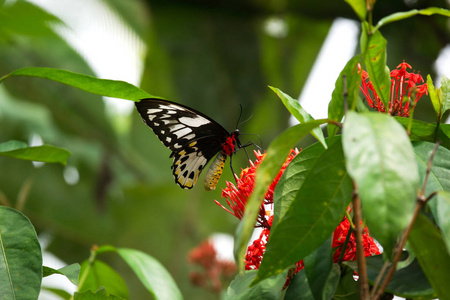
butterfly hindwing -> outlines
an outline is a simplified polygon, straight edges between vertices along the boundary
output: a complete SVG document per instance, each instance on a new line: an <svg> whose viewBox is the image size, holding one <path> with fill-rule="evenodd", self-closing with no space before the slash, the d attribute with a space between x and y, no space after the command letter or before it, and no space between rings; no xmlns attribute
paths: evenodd
<svg viewBox="0 0 450 300"><path fill-rule="evenodd" d="M177 103L160 99L149 98L136 103L137 109L143 120L154 132L165 146L169 148L172 152L171 156L174 159L172 168L176 183L183 188L192 188L195 184L200 174L204 167L215 154L220 151L222 146L230 135L222 126L205 115L193 109Z"/></svg>

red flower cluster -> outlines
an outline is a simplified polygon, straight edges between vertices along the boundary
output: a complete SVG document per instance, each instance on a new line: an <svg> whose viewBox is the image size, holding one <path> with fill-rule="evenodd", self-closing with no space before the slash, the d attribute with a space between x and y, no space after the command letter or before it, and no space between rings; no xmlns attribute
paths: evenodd
<svg viewBox="0 0 450 300"><path fill-rule="evenodd" d="M215 203L239 219L243 217L247 200L249 199L254 188L255 178L257 168L264 158L266 154L262 154L258 151L254 151L257 160L253 163L250 159L250 167L242 170L239 178L235 173L236 185L230 182L226 182L227 187L222 190L222 198L225 198L227 203L231 210L228 209L215 199ZM276 185L290 161L300 152L296 149L290 151L290 154L277 175L269 187L264 198L264 205L261 206L257 221L257 227L270 228L271 224L268 223L268 218L265 206L273 204L273 193Z"/></svg>
<svg viewBox="0 0 450 300"><path fill-rule="evenodd" d="M420 74L410 73L406 71L407 68L411 70L412 67L404 61L394 69L390 74L391 80L390 95L388 111L390 115L395 116L408 117L410 113L411 107L413 110L417 102L424 94L427 94L427 84L418 84L424 81ZM367 100L370 107L377 108L379 112L386 112L385 106L381 101L374 88L372 83L369 78L368 73L363 69L361 73L362 83L360 88Z"/></svg>
<svg viewBox="0 0 450 300"><path fill-rule="evenodd" d="M218 259L216 251L212 243L209 240L202 243L196 248L193 249L189 254L189 262L197 265L203 269L200 271L194 271L190 273L190 279L193 284L210 290L219 294L222 289L222 280L230 280L232 276L236 273L237 269L236 265L232 262Z"/></svg>
<svg viewBox="0 0 450 300"><path fill-rule="evenodd" d="M336 229L333 235L332 244L332 248L337 248L333 256L334 262L338 262L342 252L342 249L345 243L349 230L352 230L350 222L345 216L344 219L339 225ZM363 244L365 256L369 256L381 254L380 253L379 249L372 237L370 237L367 226L364 227L363 234ZM348 240L346 248L341 261L353 261L357 259L356 252L356 241L354 233L352 231Z"/></svg>
<svg viewBox="0 0 450 300"><path fill-rule="evenodd" d="M281 176L290 162L300 152L296 149L291 151L281 169L267 190L265 197L260 209L256 227L263 227L258 239L254 240L252 244L247 248L247 252L245 258L245 270L258 269L263 257L269 237L273 218L272 211L266 211L266 205L273 204L273 192ZM238 178L236 174L237 187L233 183L227 182L227 186L222 192L222 197L225 197L230 210L225 207L217 201L214 201L224 209L235 216L240 219L243 217L246 203L253 191L256 170L260 163L264 159L265 155L255 151L256 160L254 164L251 160L250 167L243 170ZM345 217L341 223L336 229L333 236L332 247L337 249L334 255L334 262L338 260L348 232L351 228L349 220ZM366 256L380 254L378 247L371 237L369 236L367 227L365 227L363 238L364 247ZM356 244L354 234L351 234L342 260L356 260ZM303 261L297 262L294 274L304 268Z"/></svg>

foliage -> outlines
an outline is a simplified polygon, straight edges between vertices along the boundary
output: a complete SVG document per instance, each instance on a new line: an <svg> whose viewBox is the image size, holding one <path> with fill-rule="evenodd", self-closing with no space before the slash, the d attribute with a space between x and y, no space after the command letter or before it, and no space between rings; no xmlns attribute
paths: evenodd
<svg viewBox="0 0 450 300"><path fill-rule="evenodd" d="M361 51L349 61L337 79L328 112L329 119L315 120L290 96L277 88L271 88L300 123L288 129L273 140L257 170L254 189L245 204L245 212L235 234L235 256L241 271L227 289L228 299L350 299L377 299L386 292L409 298L449 298L450 238L450 223L448 219L450 208L450 125L440 123L450 107L450 81L444 77L439 88L434 87L431 76L427 76L427 88L436 117L434 124L414 119L415 102L411 98L407 118L391 116L388 112L367 112L358 95L361 79L359 65L366 70L374 91L384 107L388 107L391 96L387 43L380 30L384 26L419 15L433 15L450 16L449 11L435 7L391 14L372 25L374 1L347 1L361 21ZM38 298L42 277L63 275L79 289L73 296L58 290L51 290L56 294L73 299L128 299L131 294L125 279L112 265L98 259L99 255L117 254L133 272L144 289L156 299L182 299L182 294L169 272L152 256L129 247L93 246L88 260L56 270L42 265L42 254L35 228L27 217L16 209L0 206L0 235L2 258L0 262L0 294L7 299L33 299ZM91 176L97 183L100 210L105 209L101 201L103 193L112 182L108 177L114 167L117 174L126 169L137 178L159 178L159 166L146 167L145 159L108 123L104 114L84 114L86 107L100 107L98 99L79 101L78 114L72 119L64 116L71 108L62 103L47 102L47 106L58 106L51 112L52 118L29 103L29 115L38 118L44 136L59 136L65 139L84 138L88 142L77 144L66 143L75 160L83 161L82 167L102 156L103 163L97 170L100 175ZM144 90L122 81L100 79L89 75L52 68L29 67L17 69L0 78L1 83L13 81L15 77L32 77L50 80L94 94L135 101L151 95ZM290 150L311 133L319 141L303 149L287 167L273 192L274 213L262 261L257 270L244 270L247 245L266 194ZM50 145L30 146L15 139L0 143L0 157L67 165L70 151ZM352 230L356 239L357 260L343 262L342 257L333 262L332 257L337 249L331 248L331 237L342 220L352 223L342 249L347 249ZM163 184L158 191L141 186L134 186L123 190L135 200L152 193L164 198L158 202L176 201L179 196ZM76 230L92 232L98 237L103 229L94 213L90 214L92 203L79 205L80 217L84 214L87 221ZM362 234L368 235L366 224L371 234L383 247L383 254L366 258L362 244ZM58 20L19 1L21 7L10 6L7 10L22 9L37 15L44 20ZM140 237L144 234L165 235L159 228L142 226L136 218L137 225L143 232L134 233ZM54 191L43 192L45 198L63 198L71 195L56 185ZM49 210L40 216L29 209L30 214L42 228ZM99 142L100 148L89 153L82 150L90 142ZM106 220L120 227L123 216ZM325 139L319 125L326 124L329 137ZM53 176L58 167L54 166L43 175ZM5 19L6 28L14 26L14 19ZM183 228L187 220L196 219L189 216L174 229ZM154 211L153 218L171 218ZM269 114L270 110L261 105L259 113ZM37 34L52 34L45 26ZM53 122L60 124L63 132L56 130ZM120 183L133 181L124 175ZM358 282L353 280L353 271L359 274ZM122 236L127 236L127 229L120 228ZM7 29L8 39L15 36ZM151 94L162 93L156 88ZM406 242L407 254L402 252ZM108 161L114 156L113 166Z"/></svg>

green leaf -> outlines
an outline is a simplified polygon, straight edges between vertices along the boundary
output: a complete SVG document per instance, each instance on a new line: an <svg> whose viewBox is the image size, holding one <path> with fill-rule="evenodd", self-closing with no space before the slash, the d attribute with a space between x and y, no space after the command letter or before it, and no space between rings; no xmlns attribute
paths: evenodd
<svg viewBox="0 0 450 300"><path fill-rule="evenodd" d="M338 300L358 300L360 299L359 294L359 286L358 282L355 281L353 277L354 273L352 269L347 268L343 271L344 273L345 274L341 275L340 281L333 296L333 299Z"/></svg>
<svg viewBox="0 0 450 300"><path fill-rule="evenodd" d="M388 24L393 22L402 20L419 14L429 16L434 14L438 14L443 16L450 17L450 11L442 8L434 7L430 7L425 9L419 10L414 9L409 11L404 12L400 12L389 15L381 19L377 24L374 29L374 31L378 30L381 27Z"/></svg>
<svg viewBox="0 0 450 300"><path fill-rule="evenodd" d="M74 295L74 300L114 300L129 299L117 296L112 294L108 294L104 288L102 288L100 289L94 293L93 291L80 292L76 292Z"/></svg>
<svg viewBox="0 0 450 300"><path fill-rule="evenodd" d="M367 72L375 90L385 107L388 107L388 103L390 98L390 88L391 84L390 79L390 73L389 69L386 65L386 48L387 42L378 30L370 36L366 30L366 26L362 26L363 30L361 41L362 47L367 47L362 49L364 56L364 61Z"/></svg>
<svg viewBox="0 0 450 300"><path fill-rule="evenodd" d="M434 86L430 75L427 75L427 88L432 104L434 109L437 114L438 119L439 121L442 115L441 109L442 111L442 106L439 98L435 88Z"/></svg>
<svg viewBox="0 0 450 300"><path fill-rule="evenodd" d="M141 282L154 297L161 300L168 299L183 299L182 295L175 282L168 272L157 260L143 252L137 250L124 248L117 248L116 251L125 261L129 265Z"/></svg>
<svg viewBox="0 0 450 300"><path fill-rule="evenodd" d="M366 19L367 11L366 7L366 2L363 0L345 0L352 8L355 12L361 21L363 21Z"/></svg>
<svg viewBox="0 0 450 300"><path fill-rule="evenodd" d="M425 196L428 197L432 192L443 191L450 192L450 150L443 147L438 147L433 160L425 191ZM428 204L438 225L444 232L444 236L448 236L448 230L449 223L448 205L444 196L431 199ZM435 146L434 144L426 142L417 142L413 144L416 158L417 165L419 170L421 187L423 185L429 160L432 152ZM447 234L445 233L444 228L447 228Z"/></svg>
<svg viewBox="0 0 450 300"><path fill-rule="evenodd" d="M450 192L446 191L440 191L437 195L436 199L431 201L437 201L437 215L439 220L438 224L442 232L445 244L446 244L448 253L450 254L450 217L449 219L450 213Z"/></svg>
<svg viewBox="0 0 450 300"><path fill-rule="evenodd" d="M318 160L314 168L310 171L291 205L283 217L276 226L272 226L265 253L256 280L261 280L279 273L288 267L304 258L325 242L329 238L340 222L351 199L352 189L352 183L345 169L345 164L341 142L336 139Z"/></svg>
<svg viewBox="0 0 450 300"><path fill-rule="evenodd" d="M50 163L60 163L65 165L70 154L67 150L49 145L45 145L32 147L27 147L27 144L22 142L13 140L0 144L0 156L5 156L20 159L34 161L38 161Z"/></svg>
<svg viewBox="0 0 450 300"><path fill-rule="evenodd" d="M280 90L276 88L268 86L276 93L290 113L302 124L311 121L315 119L300 105L299 101L294 99ZM326 149L327 147L324 138L323 133L320 127L318 127L312 130L312 134Z"/></svg>
<svg viewBox="0 0 450 300"><path fill-rule="evenodd" d="M407 267L397 270L388 285L386 291L405 298L424 299L429 299L437 296L424 273L423 272L417 260L413 260ZM384 265L383 256L381 255L366 257L367 271L367 275L370 283L373 284ZM346 265L350 266L353 270L358 271L356 262L345 262ZM404 258L408 259L407 252L404 252L405 256Z"/></svg>
<svg viewBox="0 0 450 300"><path fill-rule="evenodd" d="M2 300L17 299L37 299L39 294L42 277L42 255L40 245L34 228L28 218L18 211L8 207L0 206L0 247L1 252L0 259L0 294Z"/></svg>
<svg viewBox="0 0 450 300"><path fill-rule="evenodd" d="M107 294L112 294L124 298L128 298L129 294L128 289L124 280L115 270L105 263L99 260L95 260L91 263L87 260L81 264L80 278L80 282L77 290L81 293L88 291L96 291L101 287L105 288Z"/></svg>
<svg viewBox="0 0 450 300"><path fill-rule="evenodd" d="M443 114L448 110L450 109L450 79L444 76L442 76L441 79L441 88L440 86L442 108L442 114Z"/></svg>
<svg viewBox="0 0 450 300"><path fill-rule="evenodd" d="M62 22L58 18L35 5L26 1L16 1L12 3L8 3L8 5L0 4L0 42L4 39L11 39L11 36L17 39L17 35L38 36L55 35L54 31L51 29L51 25L62 25Z"/></svg>
<svg viewBox="0 0 450 300"><path fill-rule="evenodd" d="M340 268L338 264L333 264L330 272L327 277L323 276L326 282L323 292L323 297L321 294L320 298L314 298L313 294L310 288L310 284L308 279L305 273L305 269L300 270L291 281L288 288L284 300L297 300L332 299L338 285L340 277Z"/></svg>
<svg viewBox="0 0 450 300"><path fill-rule="evenodd" d="M285 300L314 300L314 297L310 289L306 275L304 269L301 269L295 276L291 281L285 295Z"/></svg>
<svg viewBox="0 0 450 300"><path fill-rule="evenodd" d="M377 113L367 113L359 114L352 112L348 112L343 129L343 144L347 169L350 175L356 183L361 198L363 215L366 219L372 235L381 243L388 258L391 258L392 250L400 233L406 228L412 217L416 201L416 196L419 180L417 166L415 162L413 149L404 129L392 118L386 115Z"/></svg>
<svg viewBox="0 0 450 300"><path fill-rule="evenodd" d="M60 297L62 299L66 300L70 300L72 296L72 295L67 292L67 291L60 289L56 288L52 288L43 286L42 289L43 290L47 291L55 295ZM42 297L42 294L41 295Z"/></svg>
<svg viewBox="0 0 450 300"><path fill-rule="evenodd" d="M21 76L36 77L55 81L95 94L111 97L136 101L143 98L153 98L155 97L133 85L123 81L100 79L95 77L59 69L47 68L31 67L29 68L24 68L16 70L0 78L0 82L10 77Z"/></svg>
<svg viewBox="0 0 450 300"><path fill-rule="evenodd" d="M358 71L358 64L361 59L361 55L357 55L348 61L346 65L340 74L336 81L331 100L328 106L328 118L340 123L345 113L344 108L344 75L346 79L347 105L352 110L355 106L358 98L359 86L358 82L362 79ZM336 133L338 131L338 127L336 125L329 123L327 126L328 135L332 138Z"/></svg>
<svg viewBox="0 0 450 300"><path fill-rule="evenodd" d="M419 214L413 226L408 239L409 243L417 258L423 271L440 299L450 299L450 290L448 287L450 280L450 260L450 256L447 251L445 243L439 230L424 215Z"/></svg>
<svg viewBox="0 0 450 300"><path fill-rule="evenodd" d="M245 214L237 229L234 248L235 255L241 271L244 265L243 260L247 243L251 236L259 209L265 193L286 159L291 149L303 138L316 127L326 122L326 120L316 120L303 124L298 124L288 129L274 140L269 147L265 158L258 168L256 178L254 190L251 197L247 202L245 210Z"/></svg>
<svg viewBox="0 0 450 300"><path fill-rule="evenodd" d="M281 218L282 219L292 202L295 198L305 179L312 170L313 170L321 156L324 154L325 150L319 143L316 143L302 150L290 163L285 170L278 183L276 186L274 193L274 213L272 226L276 226Z"/></svg>
<svg viewBox="0 0 450 300"><path fill-rule="evenodd" d="M55 274L59 274L67 277L73 284L78 285L78 281L80 272L80 266L77 262L73 264L69 265L62 268L58 269L57 270L49 267L43 266L43 277L46 277Z"/></svg>
<svg viewBox="0 0 450 300"><path fill-rule="evenodd" d="M324 293L324 289L327 283L328 276L329 276L332 270L333 263L332 258L332 247L331 238L326 241L312 253L304 258L304 262L305 272L308 280L309 286L313 295L316 300L322 300Z"/></svg>
<svg viewBox="0 0 450 300"><path fill-rule="evenodd" d="M276 300L280 299L282 289L287 279L287 271L267 279L263 281L256 285L250 286L254 279L257 273L257 270L249 270L251 271L246 271L242 274L236 276L236 277L231 283L227 291L227 300L251 299L272 300Z"/></svg>

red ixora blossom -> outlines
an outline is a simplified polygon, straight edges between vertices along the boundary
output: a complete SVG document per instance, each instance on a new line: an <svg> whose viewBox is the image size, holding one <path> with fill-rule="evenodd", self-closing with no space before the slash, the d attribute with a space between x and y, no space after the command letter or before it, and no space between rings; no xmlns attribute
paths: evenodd
<svg viewBox="0 0 450 300"><path fill-rule="evenodd" d="M222 281L230 280L237 270L237 266L233 262L217 258L217 253L211 241L208 240L203 242L189 253L189 262L198 266L201 270L197 271L192 271L189 276L191 281L193 284L204 288L216 293L220 293L222 289Z"/></svg>
<svg viewBox="0 0 450 300"><path fill-rule="evenodd" d="M406 70L412 68L409 64L404 61L390 72L391 83L390 92L390 97L388 105L388 111L390 115L395 116L408 117L412 108L413 110L417 102L424 94L427 94L427 84L418 84L425 82L420 74L410 73ZM368 73L364 70L362 70L361 75L362 82L360 88L364 95L370 107L377 108L379 112L387 112L385 107L375 90L372 83L369 78Z"/></svg>
<svg viewBox="0 0 450 300"><path fill-rule="evenodd" d="M247 249L245 257L245 269L250 270L259 269L260 264L266 249L266 245L269 239L273 218L272 212L265 209L266 205L273 204L273 192L281 176L290 162L300 152L296 149L291 151L289 155L276 177L268 188L261 206L256 227L261 227L262 229L258 238L252 242ZM265 154L255 151L256 161L254 163L250 161L250 167L242 170L240 177L235 175L237 186L227 181L227 186L222 192L222 197L225 198L230 209L228 209L217 201L214 201L224 209L238 218L242 219L247 201L253 191L256 169L264 158ZM332 246L336 251L333 257L334 262L338 262L349 231L353 230L347 217L344 217L343 221L338 225L333 235ZM365 227L363 234L363 243L366 256L381 254L375 242L369 235L367 227ZM353 231L350 235L342 260L347 261L356 259L356 243ZM303 260L296 263L295 269L291 270L287 279L285 287L288 285L291 277L304 268Z"/></svg>
<svg viewBox="0 0 450 300"><path fill-rule="evenodd" d="M344 219L338 226L335 231L333 235L332 244L332 248L337 248L333 256L333 261L338 262L341 255L342 249L345 243L349 230L352 230L350 222L346 216ZM369 256L381 254L380 253L379 249L373 238L369 236L369 232L367 226L365 226L362 237L365 256ZM356 241L354 232L351 233L346 246L345 251L342 257L342 261L353 261L357 259L356 252Z"/></svg>
<svg viewBox="0 0 450 300"><path fill-rule="evenodd" d="M249 161L250 167L243 169L239 177L235 174L234 174L237 184L235 185L231 182L226 182L227 187L222 190L222 198L225 198L227 203L231 210L222 205L222 204L215 199L215 203L239 219L242 219L245 210L245 206L253 191L255 179L256 170L264 158L266 154L263 154L259 151L254 151L256 158L255 162ZM268 222L268 217L265 207L265 205L273 204L273 194L275 187L284 171L292 159L299 153L298 149L292 149L285 162L269 187L265 195L263 204L261 206L257 221L257 227L271 228Z"/></svg>

